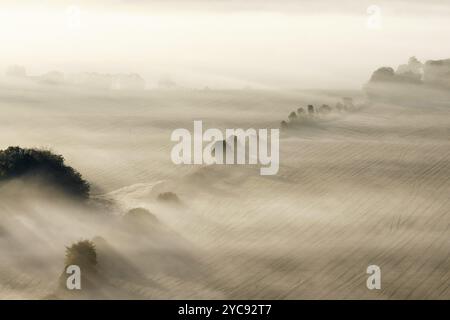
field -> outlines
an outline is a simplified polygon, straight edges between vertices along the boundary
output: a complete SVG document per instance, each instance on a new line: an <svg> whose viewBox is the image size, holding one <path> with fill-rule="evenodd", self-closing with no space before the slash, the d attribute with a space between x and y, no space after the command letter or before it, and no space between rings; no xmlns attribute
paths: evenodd
<svg viewBox="0 0 450 320"><path fill-rule="evenodd" d="M56 292L59 276L63 272L65 247L78 240L97 238L98 267L104 286L88 294L96 298L126 298L325 299L450 299L450 281L450 93L445 99L417 105L366 102L361 91L340 92L284 90L159 90L135 92L106 91L44 85L0 83L0 150L12 146L47 148L61 155L92 184L92 200L109 203L107 214L103 215L75 205L58 201L52 192L34 197L19 181L0 186L0 298L28 298L65 297ZM207 128L277 128L290 112L306 105L335 104L343 96L352 96L360 106L356 110L320 116L298 128L281 131L280 140L280 170L276 176L261 176L257 165L228 166L174 165L170 158L170 133L177 128L192 130L193 120L201 120ZM124 226L120 218L128 210L137 207L147 208L159 220L155 225ZM366 268L372 264L380 266L382 274L382 290L368 290ZM175 192L181 200L178 205L157 201L157 194L168 191Z"/></svg>

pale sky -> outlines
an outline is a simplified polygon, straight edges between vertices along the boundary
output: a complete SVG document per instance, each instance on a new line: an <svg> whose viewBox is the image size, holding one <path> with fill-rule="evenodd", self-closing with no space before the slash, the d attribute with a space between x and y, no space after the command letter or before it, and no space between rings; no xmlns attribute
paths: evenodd
<svg viewBox="0 0 450 320"><path fill-rule="evenodd" d="M258 87L322 88L326 89L359 88L375 68L386 65L395 67L413 55L421 60L450 58L450 1L357 1L300 1L289 0L265 1L261 0L231 1L224 0L144 1L105 1L10 1L0 0L0 36L1 44L0 65L3 69L12 64L24 65L30 74L37 74L53 70L68 72L88 71L103 72L137 72L144 76L150 84L164 74L168 74L179 84L192 87L240 87L248 85ZM379 9L379 19L375 16Z"/></svg>

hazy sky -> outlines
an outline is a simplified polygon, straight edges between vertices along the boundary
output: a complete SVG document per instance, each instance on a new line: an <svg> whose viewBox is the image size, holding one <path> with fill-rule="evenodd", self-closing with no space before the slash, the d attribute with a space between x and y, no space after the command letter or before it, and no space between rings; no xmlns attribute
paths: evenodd
<svg viewBox="0 0 450 320"><path fill-rule="evenodd" d="M139 72L152 84L163 74L169 74L177 82L185 86L241 87L246 85L276 87L320 88L359 88L374 69L383 65L395 66L406 61L412 55L416 55L420 60L450 58L450 1L301 1L285 0L269 1L255 0L229 1L225 0L145 1L8 1L0 0L0 36L1 44L0 67L16 64L24 65L31 75L53 70L68 72L85 71L112 72ZM371 5L377 5L372 11L366 12ZM380 8L380 20L375 16Z"/></svg>

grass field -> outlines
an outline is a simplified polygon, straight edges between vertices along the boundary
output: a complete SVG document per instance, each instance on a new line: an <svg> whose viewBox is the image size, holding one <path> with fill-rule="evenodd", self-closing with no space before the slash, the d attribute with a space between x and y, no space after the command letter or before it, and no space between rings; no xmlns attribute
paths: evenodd
<svg viewBox="0 0 450 320"><path fill-rule="evenodd" d="M53 294L62 271L65 247L79 239L99 236L106 241L98 244L99 269L106 279L104 287L93 295L100 298L130 298L341 299L450 299L450 103L434 102L412 106L383 103L364 104L356 111L321 116L307 125L281 132L280 169L276 176L260 176L258 166L175 166L170 159L172 129L181 128L192 130L193 120L202 120L205 126L221 128L277 128L290 112L308 104L334 104L343 96L353 96L357 102L365 101L362 92L228 90L168 90L137 92L95 91L74 88L28 85L24 88L3 83L0 89L0 146L45 147L61 155L92 184L93 198L116 201L108 215L85 214L86 209L54 201L52 193L43 198L28 198L21 185L6 184L1 187L0 222L0 298L43 298ZM119 218L125 211L135 207L147 208L158 220L156 227L131 229L123 227ZM381 267L383 288L371 291L366 288L366 267L372 263ZM163 191L176 192L182 202L178 206L157 202L156 195Z"/></svg>

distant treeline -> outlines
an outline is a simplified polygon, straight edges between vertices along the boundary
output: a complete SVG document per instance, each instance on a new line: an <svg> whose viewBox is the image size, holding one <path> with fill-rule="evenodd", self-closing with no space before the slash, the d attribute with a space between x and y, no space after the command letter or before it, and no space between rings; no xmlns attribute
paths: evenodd
<svg viewBox="0 0 450 320"><path fill-rule="evenodd" d="M400 65L396 70L390 67L381 67L374 72L371 77L369 83L388 82L418 84L426 84L434 86L450 88L450 59L440 60L429 60L424 63L420 62L416 57L411 57L407 64Z"/></svg>
<svg viewBox="0 0 450 320"><path fill-rule="evenodd" d="M316 118L317 115L323 115L331 113L333 111L342 112L355 110L355 106L352 98L348 97L344 97L341 102L337 102L335 106L331 107L331 106L327 104L323 104L317 108L311 104L306 107L300 107L296 110L291 112L288 116L288 121L283 120L280 125L282 129L285 129L295 127L306 121L309 121Z"/></svg>

